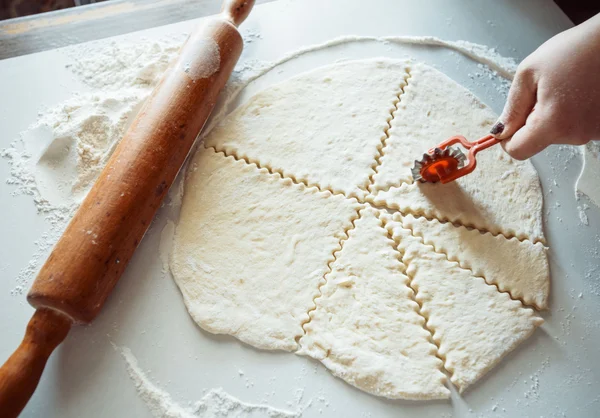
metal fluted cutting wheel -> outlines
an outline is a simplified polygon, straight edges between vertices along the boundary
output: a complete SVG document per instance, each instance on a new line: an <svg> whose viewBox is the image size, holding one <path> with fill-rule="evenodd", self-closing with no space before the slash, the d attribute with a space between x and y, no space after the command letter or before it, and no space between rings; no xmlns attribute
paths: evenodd
<svg viewBox="0 0 600 418"><path fill-rule="evenodd" d="M447 176L452 173L463 167L467 158L459 148L448 147L444 149L435 148L432 153L424 153L422 160L416 160L412 170L412 176L415 181L435 183L439 181L443 177Z"/></svg>

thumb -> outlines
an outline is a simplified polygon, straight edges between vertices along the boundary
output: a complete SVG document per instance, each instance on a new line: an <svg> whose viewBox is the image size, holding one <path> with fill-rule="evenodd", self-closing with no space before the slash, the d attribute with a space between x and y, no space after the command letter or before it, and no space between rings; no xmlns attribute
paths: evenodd
<svg viewBox="0 0 600 418"><path fill-rule="evenodd" d="M535 81L533 71L529 69L518 69L510 89L507 101L503 111L499 119L493 126L490 133L499 139L505 139L509 138L525 125L528 116L533 109L536 103L537 85Z"/></svg>
<svg viewBox="0 0 600 418"><path fill-rule="evenodd" d="M543 107L536 107L527 120L525 125L520 128L509 140L502 141L501 144L505 151L512 157L518 160L524 160L529 158L538 153L555 141L556 130L551 125L551 112Z"/></svg>

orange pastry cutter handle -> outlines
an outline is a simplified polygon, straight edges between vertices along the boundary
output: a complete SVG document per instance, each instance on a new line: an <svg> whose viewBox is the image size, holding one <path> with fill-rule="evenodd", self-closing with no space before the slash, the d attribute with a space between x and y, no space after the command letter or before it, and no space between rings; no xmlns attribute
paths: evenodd
<svg viewBox="0 0 600 418"><path fill-rule="evenodd" d="M472 172L476 167L476 155L479 151L484 150L502 141L491 135L483 137L476 141L472 142L468 141L464 136L458 135L450 138L435 147L443 150L452 145L459 143L465 148L469 150L468 155L468 163L464 166L460 168L455 164L448 166L448 161L444 160L434 161L423 168L422 175L425 180L430 181L427 177L436 176L434 182L438 180L442 183L447 183L455 180ZM437 164L444 164L443 169L439 170L440 167L436 167ZM431 148L428 153L433 155L435 148Z"/></svg>

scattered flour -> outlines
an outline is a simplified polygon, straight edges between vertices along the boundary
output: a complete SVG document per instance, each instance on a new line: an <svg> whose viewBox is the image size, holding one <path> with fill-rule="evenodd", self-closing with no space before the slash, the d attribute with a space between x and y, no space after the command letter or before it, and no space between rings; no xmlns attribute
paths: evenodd
<svg viewBox="0 0 600 418"><path fill-rule="evenodd" d="M348 35L331 39L323 43L305 46L284 55L277 60L272 62L253 60L245 60L238 64L222 94L225 98L223 104L202 133L204 137L230 110L229 106L247 85L277 67L293 59L309 53L349 43L368 42L377 42L385 44L400 44L432 46L455 50L482 65L479 69L484 69L489 78L493 78L498 75L506 80L499 88L500 93L506 95L517 68L517 62L512 58L502 56L493 48L483 45L461 40L451 41L429 36L387 36L383 37Z"/></svg>
<svg viewBox="0 0 600 418"><path fill-rule="evenodd" d="M584 203L582 204L577 206L578 211L579 215L580 223L588 227L589 223L588 217L586 212L589 208L589 205L588 205Z"/></svg>
<svg viewBox="0 0 600 418"><path fill-rule="evenodd" d="M11 167L11 177L5 181L15 187L13 195L23 194L31 196L39 212L50 225L49 229L41 234L40 238L34 241L36 248L27 265L20 270L16 279L15 287L11 291L11 295L22 295L29 287L30 282L37 272L40 261L44 260L47 254L59 238L69 219L73 216L75 209L64 205L52 205L42 197L37 186L35 176L26 168L32 156L25 151L16 149L14 142L10 147L1 151L0 156L6 159Z"/></svg>
<svg viewBox="0 0 600 418"><path fill-rule="evenodd" d="M356 42L377 42L389 44L407 44L429 46L437 46L454 50L480 63L485 65L511 81L517 69L517 63L513 58L505 57L500 54L493 48L483 45L461 40L455 41L450 41L430 36L387 36L381 37L349 35L335 38L320 44L306 46L285 55L275 62L265 64L264 68L260 69L258 77L273 68L301 55L339 45Z"/></svg>
<svg viewBox="0 0 600 418"><path fill-rule="evenodd" d="M97 89L107 88L114 91L127 87L144 87L153 88L179 50L187 35L182 34L177 36L164 37L157 41L143 38L137 41L131 42L113 41L109 43L102 40L83 44L64 49L65 53L75 62L68 68L88 86Z"/></svg>
<svg viewBox="0 0 600 418"><path fill-rule="evenodd" d="M114 348L120 353L126 362L127 370L136 387L139 396L146 404L155 418L195 418L199 417L206 418L256 418L260 417L281 418L301 418L303 411L297 402L297 411L286 411L266 405L246 403L230 395L220 388L212 389L190 408L185 408L176 403L168 393L154 384L146 375L140 367L136 358L128 347L118 347L113 344Z"/></svg>
<svg viewBox="0 0 600 418"><path fill-rule="evenodd" d="M51 203L72 205L81 201L104 166L135 115L150 92L149 89L127 88L117 92L109 92L78 94L55 108L47 111L23 136L23 144L28 153L32 156L30 170L34 175L41 195Z"/></svg>
<svg viewBox="0 0 600 418"><path fill-rule="evenodd" d="M525 386L525 390L523 393L523 398L517 398L515 404L519 405L523 404L528 407L531 404L537 404L544 401L540 395L540 377L543 375L550 365L550 358L546 357L541 363L540 368L528 376L522 381ZM513 385L517 383L517 380L514 380ZM543 377L541 381L545 381Z"/></svg>
<svg viewBox="0 0 600 418"><path fill-rule="evenodd" d="M127 128L171 61L176 56L184 36L163 39L159 41L145 41L128 43L99 41L68 48L63 50L74 62L68 67L83 83L82 91L60 104L40 111L38 120L0 153L10 166L11 173L6 182L14 187L13 195L28 195L32 197L38 211L49 223L49 228L36 242L37 248L27 266L20 271L11 294L20 295L26 291L39 266L66 226Z"/></svg>
<svg viewBox="0 0 600 418"><path fill-rule="evenodd" d="M195 41L198 45L202 44L202 47L199 46L195 49L187 49L182 55L179 69L183 71L194 81L211 76L213 74L219 69L220 63L220 52L218 44L212 39L206 38L208 39L200 39ZM198 54L198 51L203 51L204 55Z"/></svg>
<svg viewBox="0 0 600 418"><path fill-rule="evenodd" d="M245 29L245 27L242 31L242 36L244 40L244 44L250 44L254 42L255 40L259 40L263 38L262 37L261 33L256 30L252 29Z"/></svg>
<svg viewBox="0 0 600 418"><path fill-rule="evenodd" d="M512 80L517 68L517 63L513 58L502 56L496 49L483 45L462 40L452 41L443 40L437 37L425 36L414 37L406 36L400 37L386 37L385 39L395 43L401 43L425 45L445 47L456 50L466 56L485 65L505 78Z"/></svg>
<svg viewBox="0 0 600 418"><path fill-rule="evenodd" d="M17 186L14 193L32 195L39 211L48 213L58 209L69 212L76 207L85 195L134 117L178 51L184 37L169 37L159 41L121 42L94 42L64 49L65 53L73 60L73 64L68 66L83 82L89 92L75 93L73 97L54 107L42 110L37 121L6 149L1 152L11 166L11 177L6 181Z"/></svg>

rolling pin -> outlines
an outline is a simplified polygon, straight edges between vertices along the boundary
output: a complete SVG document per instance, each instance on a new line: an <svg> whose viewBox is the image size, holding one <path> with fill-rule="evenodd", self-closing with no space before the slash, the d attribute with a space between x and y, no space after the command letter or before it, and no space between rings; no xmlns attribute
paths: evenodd
<svg viewBox="0 0 600 418"><path fill-rule="evenodd" d="M96 317L109 294L122 274L149 226L164 197L182 166L195 140L208 118L242 51L243 42L237 28L247 17L254 4L254 0L225 0L220 15L203 22L188 38L175 61L166 72L124 136L38 274L27 296L28 301L36 310L28 324L21 344L0 369L0 417L17 417L35 391L46 363L53 350L64 340L73 324L88 324Z"/></svg>

